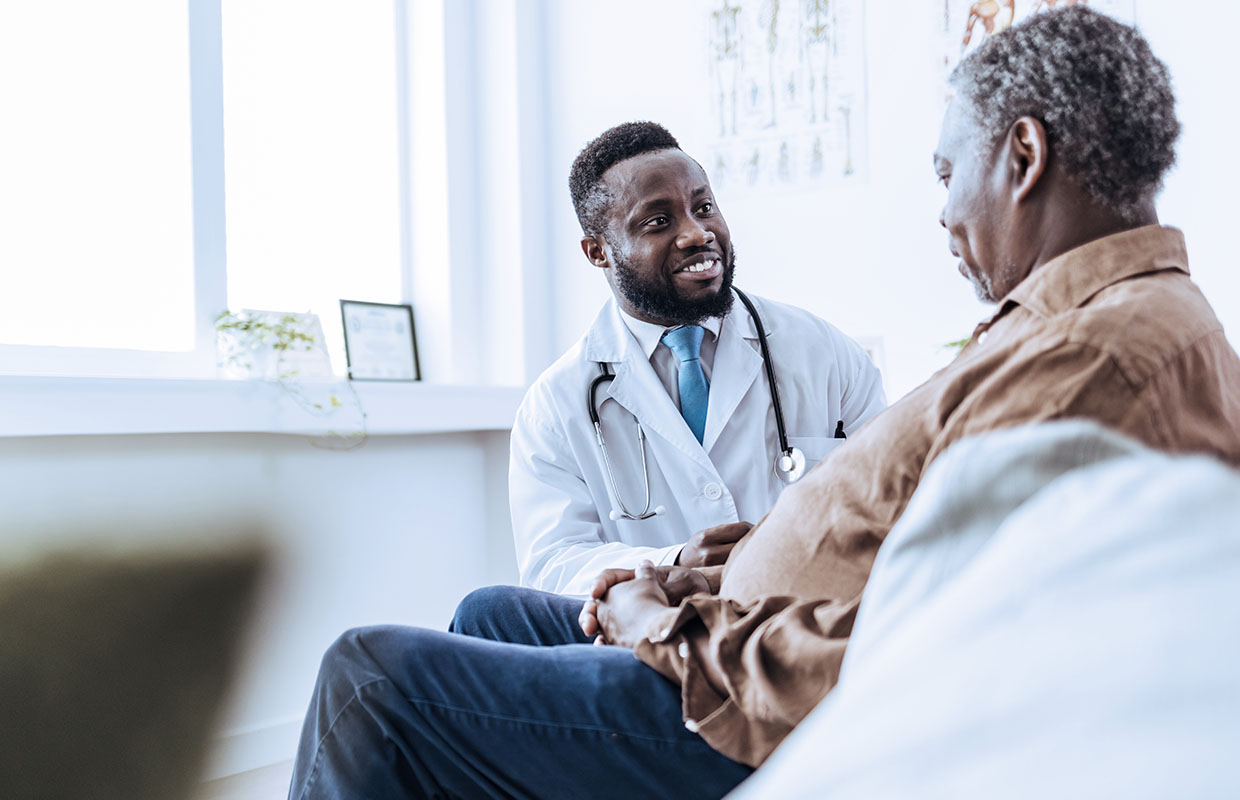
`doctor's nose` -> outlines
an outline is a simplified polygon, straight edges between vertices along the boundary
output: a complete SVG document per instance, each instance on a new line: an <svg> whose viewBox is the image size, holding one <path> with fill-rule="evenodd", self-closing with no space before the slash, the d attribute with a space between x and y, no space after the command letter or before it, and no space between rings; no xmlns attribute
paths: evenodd
<svg viewBox="0 0 1240 800"><path fill-rule="evenodd" d="M677 246L683 249L705 246L714 242L716 238L715 234L695 221L692 221L682 229L677 238Z"/></svg>

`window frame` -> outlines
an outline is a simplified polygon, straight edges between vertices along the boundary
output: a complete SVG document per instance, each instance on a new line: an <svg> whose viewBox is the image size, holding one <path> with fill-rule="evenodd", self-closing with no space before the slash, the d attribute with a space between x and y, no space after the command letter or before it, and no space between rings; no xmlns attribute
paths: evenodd
<svg viewBox="0 0 1240 800"><path fill-rule="evenodd" d="M193 233L194 349L177 352L41 345L0 344L0 372L6 375L36 376L41 375L85 377L215 377L215 346L212 316L226 304L224 189L221 0L187 0L188 9L192 227Z"/></svg>

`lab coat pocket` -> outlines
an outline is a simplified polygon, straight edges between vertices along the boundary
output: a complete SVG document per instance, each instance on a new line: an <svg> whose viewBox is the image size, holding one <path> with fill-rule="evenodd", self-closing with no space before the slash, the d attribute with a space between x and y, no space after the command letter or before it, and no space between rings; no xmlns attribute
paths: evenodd
<svg viewBox="0 0 1240 800"><path fill-rule="evenodd" d="M790 446L800 449L806 458L806 471L811 469L824 459L834 450L848 440L841 438L819 437L793 437L789 436L788 441Z"/></svg>

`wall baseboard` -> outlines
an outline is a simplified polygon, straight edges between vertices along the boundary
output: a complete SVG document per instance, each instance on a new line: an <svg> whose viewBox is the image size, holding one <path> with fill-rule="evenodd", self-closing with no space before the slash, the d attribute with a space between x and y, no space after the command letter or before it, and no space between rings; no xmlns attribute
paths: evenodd
<svg viewBox="0 0 1240 800"><path fill-rule="evenodd" d="M213 739L202 780L212 780L287 761L295 756L303 718L297 715L224 731Z"/></svg>

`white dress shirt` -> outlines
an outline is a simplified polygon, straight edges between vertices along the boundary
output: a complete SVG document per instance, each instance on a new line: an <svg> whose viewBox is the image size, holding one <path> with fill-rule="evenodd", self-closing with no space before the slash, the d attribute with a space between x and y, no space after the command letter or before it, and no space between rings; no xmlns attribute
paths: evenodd
<svg viewBox="0 0 1240 800"><path fill-rule="evenodd" d="M666 389L674 404L679 408L679 360L667 345L662 342L663 335L672 328L640 320L626 313L622 308L618 308L622 321L637 340L639 346L649 359L660 381ZM721 321L720 317L712 317L697 323L706 331L701 344L700 361L706 380L710 382Z"/></svg>

